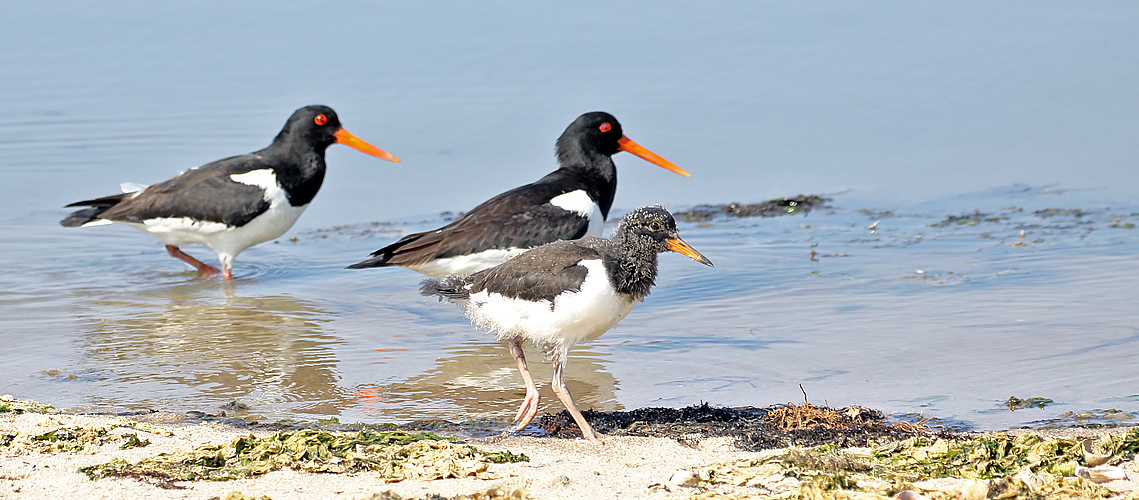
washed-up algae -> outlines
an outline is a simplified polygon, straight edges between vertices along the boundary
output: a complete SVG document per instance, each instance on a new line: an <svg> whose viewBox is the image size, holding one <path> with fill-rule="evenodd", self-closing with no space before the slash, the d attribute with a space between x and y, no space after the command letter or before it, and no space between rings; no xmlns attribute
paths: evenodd
<svg viewBox="0 0 1139 500"><path fill-rule="evenodd" d="M44 414L59 414L59 410L50 405L27 400L20 400L15 398L11 395L0 395L0 414L8 413L17 414L31 413Z"/></svg>
<svg viewBox="0 0 1139 500"><path fill-rule="evenodd" d="M367 430L350 433L336 433L314 430L302 430L291 432L279 432L263 438L254 436L240 437L225 445L202 446L189 451L159 455L134 463L118 460L79 469L93 479L112 477L133 477L169 487L171 481L213 480L228 480L253 476L284 468L307 472L341 473L370 472L378 474L381 479L392 482L408 479L423 480L473 476L483 478L494 477L487 472L488 463L528 461L527 457L506 452L484 453L455 439L442 438L430 432L377 431Z"/></svg>
<svg viewBox="0 0 1139 500"><path fill-rule="evenodd" d="M734 438L736 447L748 451L754 451L792 446L814 446L828 444L841 447L866 446L922 435L933 435L932 429L906 422L888 422L884 414L877 410L855 406L839 409L790 404L761 408L747 407L735 408L717 407L703 404L680 409L666 408L645 408L624 412L606 412L584 411L583 415L595 430L603 434L673 438L684 444L693 444L704 438L728 436ZM539 418L538 426L553 437L576 438L581 436L580 431L567 411Z"/></svg>
<svg viewBox="0 0 1139 500"><path fill-rule="evenodd" d="M435 494L429 494L423 497L405 497L390 491L375 493L371 496L359 500L478 500L525 500L529 497L522 488L509 491L499 488L492 488L485 491L446 497ZM208 500L272 500L267 496L254 497L245 495L238 491L233 491L223 498L215 497Z"/></svg>
<svg viewBox="0 0 1139 500"><path fill-rule="evenodd" d="M714 465L694 470L699 486L711 490L689 498L708 499L781 498L841 499L846 498L893 498L905 491L918 492L926 498L1111 498L1123 496L1091 481L1074 476L1078 467L1088 466L1080 438L1045 438L1034 432L1016 436L990 435L964 440L935 437L916 437L874 448L844 450L827 445L810 449L790 448L767 457ZM1097 447L1111 456L1106 463L1116 465L1132 458L1139 449L1139 428L1122 434L1101 436L1096 441ZM736 491L714 491L722 486L737 487ZM786 478L795 478L797 482L788 484ZM1134 491L1125 498L1139 497Z"/></svg>
<svg viewBox="0 0 1139 500"><path fill-rule="evenodd" d="M76 426L74 427L60 427L44 433L31 435L0 433L0 454L18 454L26 452L47 453L95 453L100 446L118 441L122 449L146 446L150 444L148 440L141 439L135 434L118 434L110 432L114 427L89 428Z"/></svg>
<svg viewBox="0 0 1139 500"><path fill-rule="evenodd" d="M486 491L467 494L463 494L452 497L446 497L435 494L431 494L424 497L405 497L391 492L377 493L370 497L364 498L359 500L418 500L421 498L424 500L523 500L530 498L523 489L516 489L512 491L508 491L500 488L492 488Z"/></svg>

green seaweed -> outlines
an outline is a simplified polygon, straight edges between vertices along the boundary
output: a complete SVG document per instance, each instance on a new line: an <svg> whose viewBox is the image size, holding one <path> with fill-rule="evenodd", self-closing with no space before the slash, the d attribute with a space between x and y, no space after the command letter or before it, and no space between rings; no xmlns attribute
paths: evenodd
<svg viewBox="0 0 1139 500"><path fill-rule="evenodd" d="M744 460L705 467L696 471L700 486L710 488L725 485L739 487L776 488L782 477L799 479L779 498L888 498L913 487L915 483L943 480L949 489L939 492L927 492L927 498L957 498L961 488L975 488L988 498L1104 498L1112 496L1108 489L1074 476L1077 466L1088 466L1077 437L1048 439L1036 433L1025 433L1015 436L996 434L962 440L939 437L916 437L867 450L851 449L839 450L827 445L809 449L791 448L766 458ZM1139 449L1139 429L1132 429L1126 433L1100 436L1097 441L1104 452L1110 454L1109 464L1117 464L1133 456ZM692 498L756 498L748 495L733 496L709 492Z"/></svg>
<svg viewBox="0 0 1139 500"><path fill-rule="evenodd" d="M278 432L267 437L245 436L223 445L202 446L189 451L172 454L162 454L131 464L122 459L79 469L93 480L108 477L153 477L163 481L228 480L253 476L284 468L310 472L347 473L368 471L377 473L388 481L407 479L431 479L484 475L488 463L528 460L525 456L504 452L486 454L453 438L442 438L431 432L410 433L401 431L385 431L363 430L351 433L337 433L308 429L290 432Z"/></svg>
<svg viewBox="0 0 1139 500"><path fill-rule="evenodd" d="M59 410L50 405L28 400L19 400L10 395L4 395L0 397L0 414L8 413L19 414L29 413L44 414L56 414L61 412Z"/></svg>
<svg viewBox="0 0 1139 500"><path fill-rule="evenodd" d="M124 434L120 437L123 439L123 443L120 445L120 449L124 449L149 446L150 442L149 440L143 440L138 438L137 434Z"/></svg>
<svg viewBox="0 0 1139 500"><path fill-rule="evenodd" d="M531 460L524 454L514 454L509 451L503 451L501 452L480 452L490 463L505 463L528 462Z"/></svg>

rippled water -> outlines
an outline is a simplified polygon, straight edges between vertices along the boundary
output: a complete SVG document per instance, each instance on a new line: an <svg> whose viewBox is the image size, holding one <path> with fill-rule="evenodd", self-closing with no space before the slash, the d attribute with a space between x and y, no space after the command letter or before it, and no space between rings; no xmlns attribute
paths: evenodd
<svg viewBox="0 0 1139 500"><path fill-rule="evenodd" d="M663 256L659 286L616 329L571 354L568 383L581 407L605 410L698 403L759 406L803 399L800 384L814 403L868 405L892 412L925 414L987 428L1014 426L1097 408L1139 412L1136 270L1138 87L1136 7L1050 3L918 7L894 3L830 9L776 4L580 3L573 6L340 4L321 7L242 4L221 16L206 8L114 2L97 8L76 2L52 14L22 3L5 9L17 22L0 33L0 131L0 313L0 391L79 411L171 410L215 412L235 399L265 418L391 421L511 417L523 391L512 362L492 337L469 326L456 307L418 296L419 275L400 269L343 270L404 233L437 227L445 216L553 170L553 139L580 112L604 108L619 116L629 136L693 173L689 180L621 154L617 211L659 201L678 211L701 203L750 202L802 193L832 193L831 207L798 216L682 222L682 236L717 264L712 270L675 254ZM119 182L156 183L190 166L263 147L295 107L316 102L335 106L348 130L405 159L394 166L337 146L329 150L329 177L312 207L287 237L243 252L231 283L197 279L152 239L122 226L67 230L56 225L69 201L116 192ZM1053 398L1045 409L1008 411L1008 396ZM536 363L540 384L549 379L548 365ZM541 411L561 410L549 392ZM211 263L207 249L186 248Z"/></svg>

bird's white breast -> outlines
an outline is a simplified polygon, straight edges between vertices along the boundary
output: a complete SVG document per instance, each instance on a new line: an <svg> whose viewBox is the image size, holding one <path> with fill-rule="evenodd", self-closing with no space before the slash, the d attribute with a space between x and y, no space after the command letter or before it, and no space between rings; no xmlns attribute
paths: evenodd
<svg viewBox="0 0 1139 500"><path fill-rule="evenodd" d="M551 302L546 300L534 302L508 297L485 290L472 294L466 307L466 313L477 326L495 331L500 338L524 338L540 345L561 345L565 348L594 339L606 332L627 315L636 303L630 297L617 294L610 284L601 260L584 260L576 264L586 267L589 271L578 292L568 291L556 296L551 307Z"/></svg>

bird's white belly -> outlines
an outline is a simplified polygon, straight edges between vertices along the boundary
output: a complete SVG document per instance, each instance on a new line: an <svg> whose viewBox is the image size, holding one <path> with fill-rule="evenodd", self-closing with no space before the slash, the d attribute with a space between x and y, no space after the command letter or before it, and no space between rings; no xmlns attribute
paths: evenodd
<svg viewBox="0 0 1139 500"><path fill-rule="evenodd" d="M579 292L566 292L555 297L552 310L550 301L534 302L506 297L500 294L483 291L471 295L466 310L468 316L477 326L495 331L500 338L523 338L540 345L563 345L565 348L597 338L615 325L629 313L636 303L628 297L617 294L610 285L601 260L587 260L579 263L590 270Z"/></svg>
<svg viewBox="0 0 1139 500"><path fill-rule="evenodd" d="M271 204L267 210L242 226L233 226L219 222L197 220L187 217L170 217L149 219L141 223L124 223L154 236L167 245L202 244L212 248L224 265L231 265L235 257L247 248L282 236L292 227L309 205L295 206L290 205L286 193L277 184L275 174L270 170L265 169L229 176L235 181L265 189L264 200Z"/></svg>
<svg viewBox="0 0 1139 500"><path fill-rule="evenodd" d="M223 223L197 220L186 217L176 218L157 218L147 220L143 223L124 223L130 226L153 235L165 244L170 245L202 244L208 246L219 254L226 253L234 256L247 248L282 236L294 225L308 205L293 207L286 202L282 205L276 204L243 226L231 226Z"/></svg>

